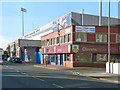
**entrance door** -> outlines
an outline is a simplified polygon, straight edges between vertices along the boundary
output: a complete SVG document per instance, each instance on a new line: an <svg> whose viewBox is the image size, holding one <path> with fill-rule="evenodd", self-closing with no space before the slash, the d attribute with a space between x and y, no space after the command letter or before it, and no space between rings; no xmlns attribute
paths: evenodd
<svg viewBox="0 0 120 90"><path fill-rule="evenodd" d="M22 51L22 61L24 61L24 51Z"/></svg>
<svg viewBox="0 0 120 90"><path fill-rule="evenodd" d="M60 64L62 67L63 63L63 54L60 54Z"/></svg>
<svg viewBox="0 0 120 90"><path fill-rule="evenodd" d="M50 64L51 58L51 56L49 54L48 64Z"/></svg>
<svg viewBox="0 0 120 90"><path fill-rule="evenodd" d="M58 54L56 54L56 65L58 65Z"/></svg>
<svg viewBox="0 0 120 90"><path fill-rule="evenodd" d="M44 63L44 54L43 56L43 65Z"/></svg>
<svg viewBox="0 0 120 90"><path fill-rule="evenodd" d="M41 54L38 53L40 52L36 52L36 63L40 63L41 65Z"/></svg>

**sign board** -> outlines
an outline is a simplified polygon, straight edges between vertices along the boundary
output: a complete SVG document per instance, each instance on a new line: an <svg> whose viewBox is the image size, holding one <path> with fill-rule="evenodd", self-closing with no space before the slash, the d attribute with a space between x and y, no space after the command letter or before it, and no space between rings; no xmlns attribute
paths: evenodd
<svg viewBox="0 0 120 90"><path fill-rule="evenodd" d="M77 53L79 49L79 45L72 45L72 51L75 53Z"/></svg>
<svg viewBox="0 0 120 90"><path fill-rule="evenodd" d="M69 45L60 45L62 46L49 47L44 48L44 52L41 53L52 53L50 54L55 53L70 53L71 51L71 46Z"/></svg>
<svg viewBox="0 0 120 90"><path fill-rule="evenodd" d="M95 33L95 27L93 26L76 26L76 30L75 28L76 32L84 32Z"/></svg>

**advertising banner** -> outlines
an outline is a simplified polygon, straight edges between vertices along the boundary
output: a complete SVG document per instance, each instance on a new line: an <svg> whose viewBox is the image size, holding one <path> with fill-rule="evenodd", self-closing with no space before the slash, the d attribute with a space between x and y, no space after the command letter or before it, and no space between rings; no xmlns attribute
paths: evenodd
<svg viewBox="0 0 120 90"><path fill-rule="evenodd" d="M70 13L68 14L67 14L64 16L54 21L53 22L53 31L57 31L58 30L58 26L60 30L61 29L62 29L67 27L71 25L71 13ZM59 26L58 25L59 23Z"/></svg>

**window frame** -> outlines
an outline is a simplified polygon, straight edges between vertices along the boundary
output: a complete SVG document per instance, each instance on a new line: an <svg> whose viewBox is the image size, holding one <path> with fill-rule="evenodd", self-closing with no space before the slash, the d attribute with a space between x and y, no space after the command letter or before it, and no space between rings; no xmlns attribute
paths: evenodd
<svg viewBox="0 0 120 90"><path fill-rule="evenodd" d="M75 41L78 42L87 42L87 33L83 32L75 32L75 36ZM81 34L83 35L84 34L84 35L83 38L84 36L84 40L82 40ZM78 38L77 36L79 35L76 35L77 34L79 34L80 36ZM80 40L81 41L76 40L79 38Z"/></svg>
<svg viewBox="0 0 120 90"><path fill-rule="evenodd" d="M96 42L101 43L107 43L107 35L106 33L96 33ZM105 36L106 38L104 38Z"/></svg>

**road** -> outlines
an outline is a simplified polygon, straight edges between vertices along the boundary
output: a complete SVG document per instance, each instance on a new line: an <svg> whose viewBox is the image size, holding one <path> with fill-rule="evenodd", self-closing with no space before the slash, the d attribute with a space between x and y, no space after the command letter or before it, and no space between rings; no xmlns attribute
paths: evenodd
<svg viewBox="0 0 120 90"><path fill-rule="evenodd" d="M113 83L109 83L104 81L102 81L89 77L80 76L74 75L70 72L68 72L64 70L53 70L37 67L33 67L34 64L28 63L16 63L4 62L4 65L2 67L2 88L118 88L118 85Z"/></svg>

